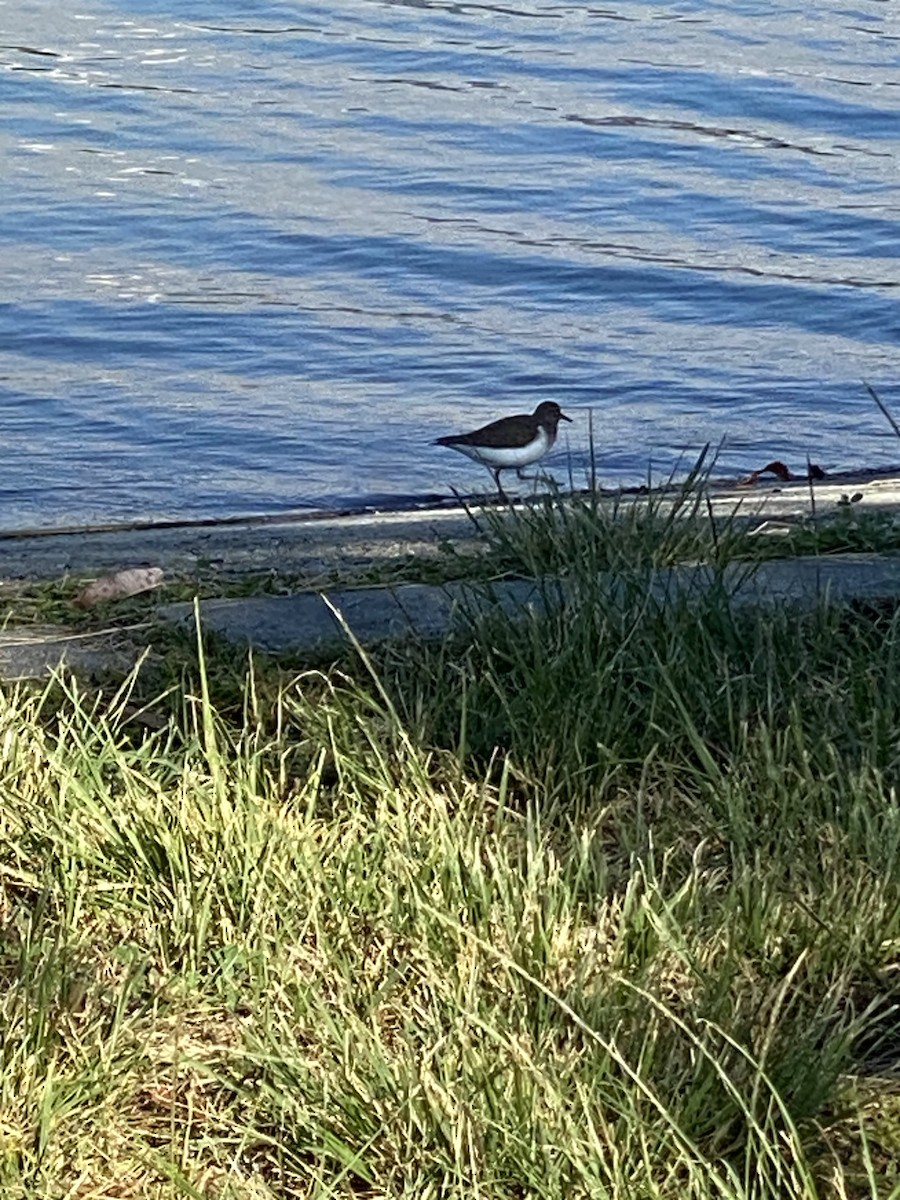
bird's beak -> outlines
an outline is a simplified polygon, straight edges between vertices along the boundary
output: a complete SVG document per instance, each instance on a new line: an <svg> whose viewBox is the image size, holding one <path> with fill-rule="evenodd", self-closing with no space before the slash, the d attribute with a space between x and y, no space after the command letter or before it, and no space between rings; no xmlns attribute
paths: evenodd
<svg viewBox="0 0 900 1200"><path fill-rule="evenodd" d="M572 418L571 418L560 412L560 419L570 423L572 423Z"/></svg>

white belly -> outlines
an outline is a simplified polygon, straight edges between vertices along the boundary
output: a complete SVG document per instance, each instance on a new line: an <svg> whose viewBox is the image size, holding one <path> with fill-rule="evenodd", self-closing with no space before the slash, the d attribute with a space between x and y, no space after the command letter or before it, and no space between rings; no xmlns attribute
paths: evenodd
<svg viewBox="0 0 900 1200"><path fill-rule="evenodd" d="M540 428L536 437L529 443L523 446L514 448L481 447L462 444L456 444L449 447L462 453L481 464L496 468L505 468L523 467L536 461L545 455L553 443L544 428Z"/></svg>

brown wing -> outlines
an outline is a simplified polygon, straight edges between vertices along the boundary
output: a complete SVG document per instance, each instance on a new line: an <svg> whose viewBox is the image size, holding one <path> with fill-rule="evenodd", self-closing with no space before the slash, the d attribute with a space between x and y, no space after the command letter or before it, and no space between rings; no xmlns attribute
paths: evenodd
<svg viewBox="0 0 900 1200"><path fill-rule="evenodd" d="M491 447L504 447L517 448L527 445L535 438L538 428L538 423L534 416L525 414L502 418L468 434L452 435L438 439L439 444L446 445L458 444Z"/></svg>

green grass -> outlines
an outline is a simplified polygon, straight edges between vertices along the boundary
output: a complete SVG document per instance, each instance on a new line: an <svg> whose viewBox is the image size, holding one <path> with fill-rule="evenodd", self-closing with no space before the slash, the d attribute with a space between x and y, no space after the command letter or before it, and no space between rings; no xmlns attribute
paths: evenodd
<svg viewBox="0 0 900 1200"><path fill-rule="evenodd" d="M816 500L816 484L806 497L810 510L803 518L766 519L759 497L749 491L728 510L713 504L712 475L714 464L704 453L682 482L671 476L660 488L647 488L644 495L611 494L590 486L586 491L567 496L555 489L543 492L512 514L502 508L489 508L472 515L488 541L486 558L514 574L567 576L571 571L630 571L644 567L664 567L695 561L718 563L846 553L894 553L900 550L900 516L887 509L865 509L844 496L844 502Z"/></svg>
<svg viewBox="0 0 900 1200"><path fill-rule="evenodd" d="M515 622L493 613L442 643L396 643L315 671L244 660L210 640L104 693L61 679L42 691L9 688L0 702L0 1195L18 1197L416 1197L782 1200L787 1197L900 1198L900 1048L896 1008L900 993L900 617L890 609L753 612L733 607L724 585L663 605L649 598L649 573L684 557L726 564L730 531L620 513L601 518L584 505L552 503L490 526L491 547L543 577L565 567L566 595L545 584L552 606Z"/></svg>

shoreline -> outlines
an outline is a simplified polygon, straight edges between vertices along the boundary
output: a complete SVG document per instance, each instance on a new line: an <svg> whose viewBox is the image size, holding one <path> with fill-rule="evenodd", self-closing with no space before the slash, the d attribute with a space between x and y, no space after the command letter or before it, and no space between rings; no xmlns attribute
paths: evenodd
<svg viewBox="0 0 900 1200"><path fill-rule="evenodd" d="M56 525L27 525L0 529L0 542L47 537L154 531L276 525L316 524L353 518L392 518L458 511L466 507L502 507L502 501L492 492L446 495L424 494L420 497L408 496L398 497L396 505L376 499L344 505L200 516L141 518ZM717 476L707 479L705 486L717 494L733 491L745 496L779 491L786 487L810 486L808 476L792 473L789 479L779 478L775 473L753 472L758 478L751 483L749 476ZM872 468L862 468L813 476L815 489L896 481L900 490L900 463ZM681 492L687 479L649 487L645 484L598 487L597 492L605 499L630 498ZM515 505L533 503L549 492L512 497ZM587 495L591 489L579 488L562 494Z"/></svg>
<svg viewBox="0 0 900 1200"><path fill-rule="evenodd" d="M415 508L342 510L326 513L307 511L214 518L119 523L0 531L0 580L46 580L68 575L82 576L149 564L179 575L211 570L225 577L270 572L315 580L335 573L352 574L406 558L434 555L449 542L457 551L480 544L475 515L479 510L502 507L493 496L451 497L444 502ZM708 514L717 519L786 526L852 509L854 515L900 512L900 468L886 468L814 480L761 478L754 483L714 479L702 484ZM612 506L683 496L683 484L665 488L600 490L601 497ZM516 508L535 502L529 497L516 501Z"/></svg>

